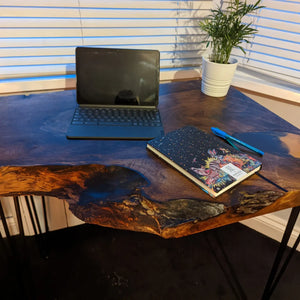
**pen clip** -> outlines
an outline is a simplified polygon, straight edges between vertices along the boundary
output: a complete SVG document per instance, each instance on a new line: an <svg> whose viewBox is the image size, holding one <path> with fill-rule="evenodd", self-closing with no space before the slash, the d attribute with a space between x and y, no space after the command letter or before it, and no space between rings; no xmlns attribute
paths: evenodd
<svg viewBox="0 0 300 300"><path fill-rule="evenodd" d="M229 138L224 139L235 149L240 151L240 147L239 149L233 142L231 142Z"/></svg>

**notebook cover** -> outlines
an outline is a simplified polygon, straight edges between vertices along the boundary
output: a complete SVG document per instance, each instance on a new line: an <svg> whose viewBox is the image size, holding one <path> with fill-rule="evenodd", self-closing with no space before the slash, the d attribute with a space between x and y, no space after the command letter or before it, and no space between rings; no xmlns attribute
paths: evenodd
<svg viewBox="0 0 300 300"><path fill-rule="evenodd" d="M149 141L146 147L152 151L199 185L200 187L214 197L218 196L241 181L245 179L260 169L261 162L247 154L235 149L218 138L206 132L191 126L187 126L171 132L162 137Z"/></svg>

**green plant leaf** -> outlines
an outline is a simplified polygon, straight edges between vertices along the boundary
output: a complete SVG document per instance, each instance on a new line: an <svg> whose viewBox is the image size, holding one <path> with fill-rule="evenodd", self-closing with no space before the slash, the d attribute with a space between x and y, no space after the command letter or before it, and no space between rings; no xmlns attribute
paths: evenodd
<svg viewBox="0 0 300 300"><path fill-rule="evenodd" d="M213 61L221 63L228 63L229 58L233 47L238 47L244 54L246 53L244 49L240 44L244 41L249 44L248 39L258 32L258 30L252 27L252 23L241 22L243 17L248 14L264 7L265 6L260 6L261 0L259 0L253 4L248 4L245 2L238 0L231 1L226 10L222 10L220 6L210 11L210 15L205 19L199 23L200 28L207 34L206 41L207 42L206 46L212 45L212 54L211 56Z"/></svg>

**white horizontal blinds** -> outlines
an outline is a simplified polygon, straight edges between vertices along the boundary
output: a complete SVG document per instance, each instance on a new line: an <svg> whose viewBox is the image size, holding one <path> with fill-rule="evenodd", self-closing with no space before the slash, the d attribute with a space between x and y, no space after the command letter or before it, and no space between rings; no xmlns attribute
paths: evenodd
<svg viewBox="0 0 300 300"><path fill-rule="evenodd" d="M82 44L82 37L80 25L80 14L77 0L65 0L55 1L45 0L37 1L29 0L25 1L13 0L2 0L0 10L0 79L12 80L14 78L35 78L49 76L56 76L74 73L74 47Z"/></svg>
<svg viewBox="0 0 300 300"><path fill-rule="evenodd" d="M266 6L258 12L257 17L253 16L249 16L245 21L254 20L255 27L258 29L258 32L254 37L251 44L247 46L247 54L245 58L241 60L244 66L286 80L299 84L300 80L300 1L292 0L287 1L273 0L263 0L262 5ZM242 53L237 50L233 51L235 55L242 57Z"/></svg>
<svg viewBox="0 0 300 300"><path fill-rule="evenodd" d="M191 77L199 76L199 66L201 63L201 52L203 49L202 38L198 24L201 18L207 15L211 6L212 1L143 1L139 0L135 1L110 1L80 0L80 11L82 23L82 28L84 39L83 44L89 46L97 46L131 48L158 49L161 53L161 79L171 79L181 77Z"/></svg>
<svg viewBox="0 0 300 300"><path fill-rule="evenodd" d="M0 5L0 81L0 93L9 92L20 89L32 89L43 79L43 88L63 88L69 78L74 78L75 68L74 50L76 46L87 46L156 49L161 50L161 79L171 79L175 78L199 76L200 54L204 47L201 34L198 26L199 20L208 14L212 1L166 1L158 0L154 1L140 0L34 0L1 0Z"/></svg>

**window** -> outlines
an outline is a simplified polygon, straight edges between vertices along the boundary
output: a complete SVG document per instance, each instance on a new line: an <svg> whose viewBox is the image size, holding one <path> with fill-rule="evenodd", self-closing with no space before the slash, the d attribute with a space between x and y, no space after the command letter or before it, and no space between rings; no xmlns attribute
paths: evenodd
<svg viewBox="0 0 300 300"><path fill-rule="evenodd" d="M198 24L201 19L208 15L213 4L228 5L229 0L177 1L152 0L2 0L0 6L0 94L41 90L75 88L75 47L82 46L159 49L161 53L161 80L168 80L200 77L201 54L206 50ZM274 94L276 97L280 91L285 99L300 101L300 0L263 0L264 9L260 10L257 15L248 16L247 20L251 19L259 31L250 44L245 45L247 50L246 56L236 48L233 53L240 63L233 84L244 88L255 89L259 92Z"/></svg>
<svg viewBox="0 0 300 300"><path fill-rule="evenodd" d="M290 96L285 93L285 97L291 100L297 100L300 102L300 9L300 1L294 0L263 0L261 4L266 7L258 11L257 15L248 16L245 21L253 21L254 26L258 29L258 33L255 35L250 44L244 45L248 51L245 57L239 49L234 49L233 55L239 59L240 71L236 74L241 78L245 77L245 81L251 82L251 89L256 86L259 90L257 91L268 92L278 97L278 93L280 85L286 92L290 91ZM243 82L236 77L235 82L243 86ZM256 2L256 0L248 0L248 2ZM266 85L270 86L269 90ZM223 5L227 5L224 1Z"/></svg>
<svg viewBox="0 0 300 300"><path fill-rule="evenodd" d="M0 10L0 80L0 93L7 93L75 87L75 64L74 51L76 46L83 46L158 49L161 53L161 79L166 80L196 77L200 77L201 52L204 48L198 25L200 18L208 14L213 1L159 1L133 0L129 1L121 0L99 0L2 0Z"/></svg>

